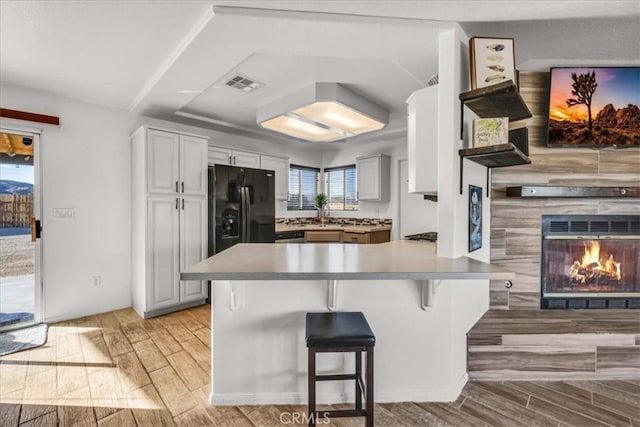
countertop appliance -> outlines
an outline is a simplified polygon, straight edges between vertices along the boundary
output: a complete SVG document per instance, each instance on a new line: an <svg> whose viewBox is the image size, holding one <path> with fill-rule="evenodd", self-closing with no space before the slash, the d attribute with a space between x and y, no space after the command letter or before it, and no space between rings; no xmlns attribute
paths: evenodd
<svg viewBox="0 0 640 427"><path fill-rule="evenodd" d="M301 230L297 230L293 231L284 231L276 232L275 237L275 243L304 243L305 239L305 232Z"/></svg>
<svg viewBox="0 0 640 427"><path fill-rule="evenodd" d="M209 247L208 252L210 256L220 252L238 243L273 243L275 239L275 172L264 170L223 165L209 166L209 224L208 237Z"/></svg>

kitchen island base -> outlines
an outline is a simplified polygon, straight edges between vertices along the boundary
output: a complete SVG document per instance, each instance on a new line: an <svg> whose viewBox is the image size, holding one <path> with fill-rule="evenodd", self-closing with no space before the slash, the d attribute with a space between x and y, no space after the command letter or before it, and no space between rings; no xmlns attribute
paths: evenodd
<svg viewBox="0 0 640 427"><path fill-rule="evenodd" d="M336 311L362 311L376 334L375 402L428 401L455 401L466 382L466 333L488 308L488 284L487 280L443 281L438 289L436 303L426 312L418 304L422 290L421 281L405 280L385 281L339 281ZM327 311L327 281L216 281L212 287L212 393L210 399L212 405L269 404L307 404L307 359L304 332L304 317L307 312ZM320 383L316 391L320 404L354 402L354 392L351 382ZM324 374L336 374L354 371L355 365L352 355L324 354L318 359L317 372Z"/></svg>

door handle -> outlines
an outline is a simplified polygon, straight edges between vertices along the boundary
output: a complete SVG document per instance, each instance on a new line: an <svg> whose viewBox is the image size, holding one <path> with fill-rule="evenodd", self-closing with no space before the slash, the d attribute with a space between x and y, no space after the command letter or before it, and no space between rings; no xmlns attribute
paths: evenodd
<svg viewBox="0 0 640 427"><path fill-rule="evenodd" d="M184 184L184 181L182 181L181 184L181 192L184 193L184 186L185 188Z"/></svg>
<svg viewBox="0 0 640 427"><path fill-rule="evenodd" d="M185 205L185 201L183 197L181 204L182 211L183 209L184 211Z"/></svg>
<svg viewBox="0 0 640 427"><path fill-rule="evenodd" d="M179 185L178 181L176 181L175 184L175 192L178 193L179 191L178 185Z"/></svg>
<svg viewBox="0 0 640 427"><path fill-rule="evenodd" d="M34 242L41 237L41 222L34 217L31 217L30 224L31 234L31 238L32 242Z"/></svg>
<svg viewBox="0 0 640 427"><path fill-rule="evenodd" d="M175 205L175 209L178 210L179 208L179 198L176 198Z"/></svg>

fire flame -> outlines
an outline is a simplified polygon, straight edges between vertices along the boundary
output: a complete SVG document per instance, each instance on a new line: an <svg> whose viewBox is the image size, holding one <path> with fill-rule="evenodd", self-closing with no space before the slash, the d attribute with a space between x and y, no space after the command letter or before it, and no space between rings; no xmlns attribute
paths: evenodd
<svg viewBox="0 0 640 427"><path fill-rule="evenodd" d="M579 261L575 260L569 270L569 277L578 280L581 284L585 284L591 279L596 279L602 276L617 280L621 280L621 263L614 260L612 253L608 258L600 258L600 244L596 241L586 242L583 258Z"/></svg>

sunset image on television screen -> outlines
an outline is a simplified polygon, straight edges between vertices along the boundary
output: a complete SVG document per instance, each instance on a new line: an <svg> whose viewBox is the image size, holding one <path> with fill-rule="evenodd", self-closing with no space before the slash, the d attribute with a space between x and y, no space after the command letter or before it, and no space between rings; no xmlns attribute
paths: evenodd
<svg viewBox="0 0 640 427"><path fill-rule="evenodd" d="M551 81L549 107L549 145L564 145L601 146L614 145L619 146L640 145L640 67L617 68L552 68L551 73Z"/></svg>

